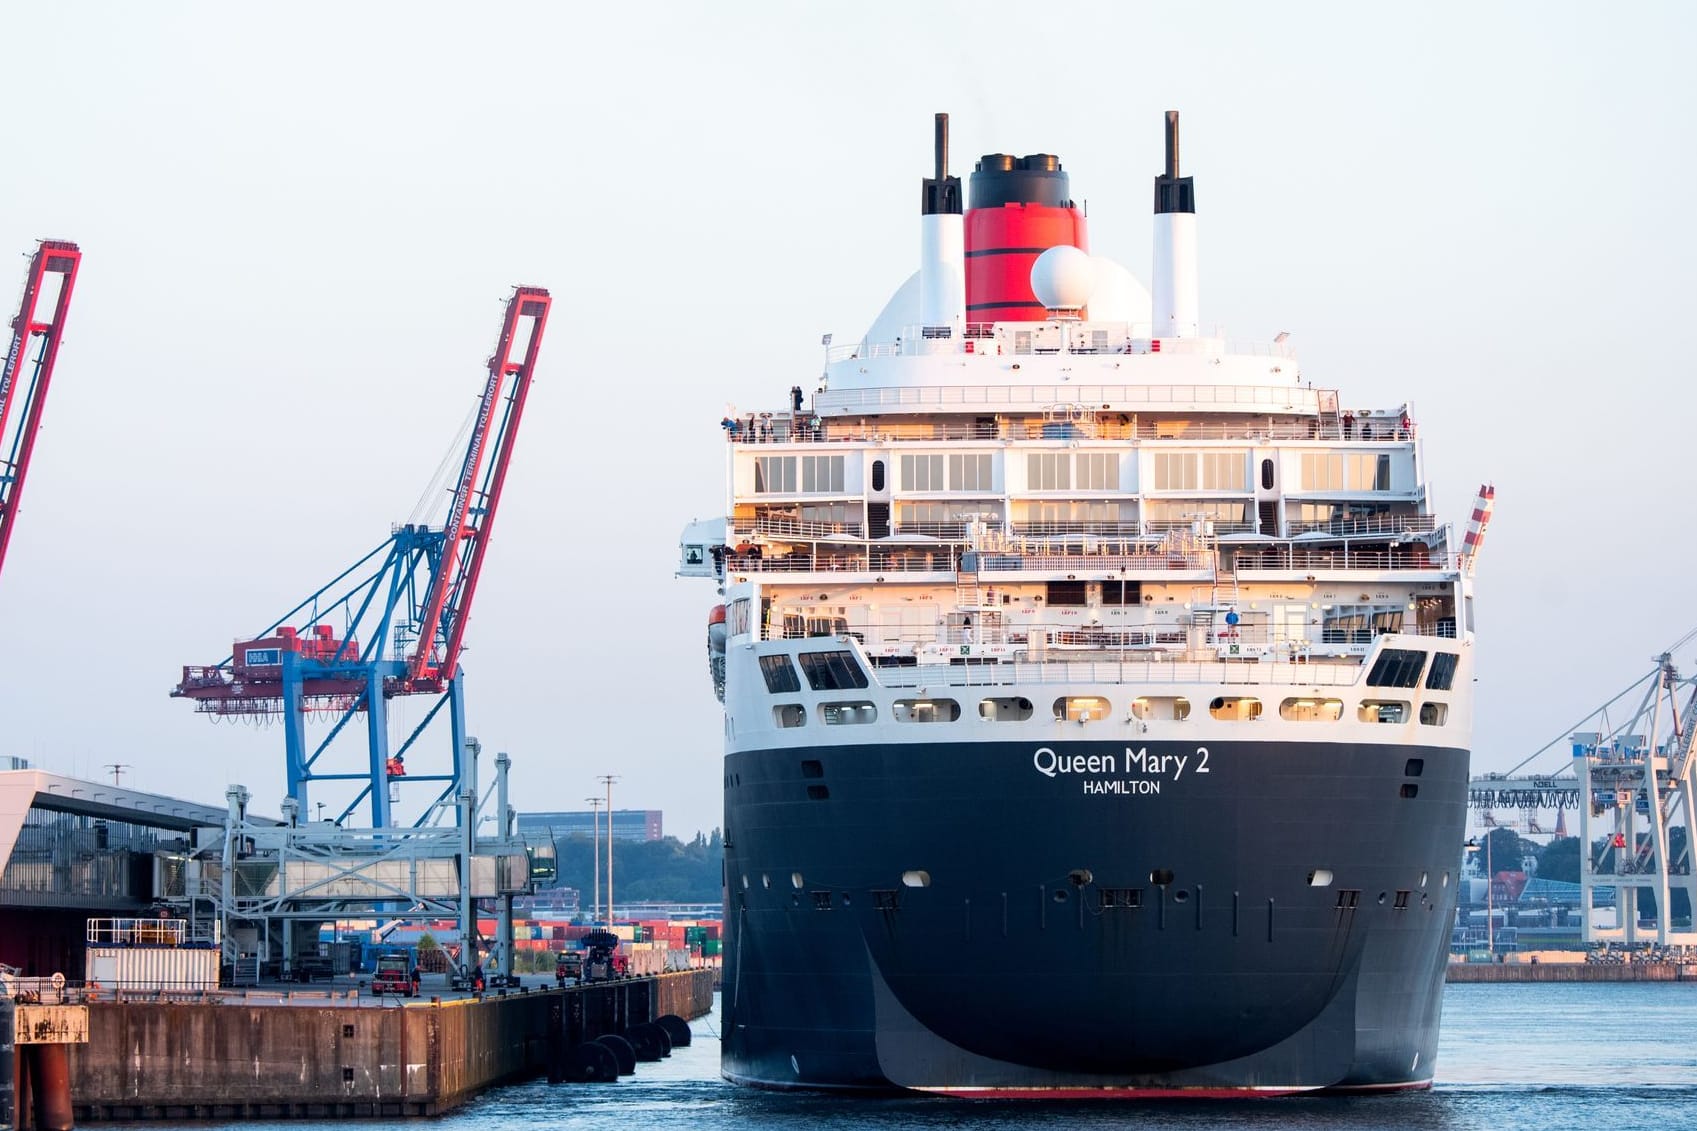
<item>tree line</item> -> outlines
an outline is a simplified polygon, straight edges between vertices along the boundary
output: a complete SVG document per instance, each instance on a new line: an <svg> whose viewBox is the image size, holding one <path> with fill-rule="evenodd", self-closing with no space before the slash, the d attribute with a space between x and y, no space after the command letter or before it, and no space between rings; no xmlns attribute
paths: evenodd
<svg viewBox="0 0 1697 1131"><path fill-rule="evenodd" d="M707 834L698 833L688 843L669 836L652 841L616 840L613 845L613 868L615 893L619 903L645 901L700 903L717 902L722 899L723 841L719 829ZM595 843L588 835L579 834L555 839L557 886L575 888L586 906L597 886ZM606 877L605 840L600 847L599 880L604 888Z"/></svg>

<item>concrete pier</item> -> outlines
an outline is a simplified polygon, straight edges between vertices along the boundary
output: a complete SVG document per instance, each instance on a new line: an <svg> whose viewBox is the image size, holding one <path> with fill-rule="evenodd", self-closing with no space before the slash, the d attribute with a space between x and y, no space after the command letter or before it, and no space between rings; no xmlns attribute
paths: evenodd
<svg viewBox="0 0 1697 1131"><path fill-rule="evenodd" d="M1576 962L1542 962L1535 963L1451 963L1447 970L1447 981L1453 983L1570 983L1593 982L1660 982L1697 981L1697 966L1686 964L1639 962L1608 964Z"/></svg>
<svg viewBox="0 0 1697 1131"><path fill-rule="evenodd" d="M71 1092L78 1121L432 1116L452 1110L490 1086L543 1075L561 1049L670 1014L693 1019L712 1008L713 971L693 970L603 983L379 1007L357 1000L263 1004L231 998L196 1001L101 1001L88 1005L89 1041L70 1052Z"/></svg>

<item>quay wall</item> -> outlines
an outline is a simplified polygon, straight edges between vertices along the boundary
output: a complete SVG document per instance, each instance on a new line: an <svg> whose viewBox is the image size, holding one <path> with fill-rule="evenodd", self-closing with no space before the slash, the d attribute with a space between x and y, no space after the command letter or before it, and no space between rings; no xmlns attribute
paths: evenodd
<svg viewBox="0 0 1697 1131"><path fill-rule="evenodd" d="M691 1019L712 1008L712 971L698 970L607 983L390 1006L327 997L310 1003L284 995L216 996L197 1001L121 1000L89 1003L89 1043L71 1047L71 1090L75 1115L80 1121L161 1119L382 1117L431 1116L454 1109L488 1087L546 1072L551 1051L672 1012Z"/></svg>
<svg viewBox="0 0 1697 1131"><path fill-rule="evenodd" d="M1453 983L1532 983L1671 982L1680 981L1697 983L1697 966L1686 964L1639 962L1612 964L1573 962L1543 962L1539 963L1451 963L1447 971L1447 981Z"/></svg>

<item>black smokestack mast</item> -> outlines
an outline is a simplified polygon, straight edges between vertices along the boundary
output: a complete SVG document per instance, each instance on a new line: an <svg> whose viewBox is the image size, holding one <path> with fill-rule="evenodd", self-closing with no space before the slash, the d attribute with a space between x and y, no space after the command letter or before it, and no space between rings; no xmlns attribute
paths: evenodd
<svg viewBox="0 0 1697 1131"><path fill-rule="evenodd" d="M963 199L960 178L947 175L948 143L948 113L936 113L935 118L935 177L924 179L922 183L922 215L960 215L963 211Z"/></svg>
<svg viewBox="0 0 1697 1131"><path fill-rule="evenodd" d="M1155 178L1155 213L1195 212L1193 178L1180 177L1179 111L1166 111L1165 128L1166 167L1164 174Z"/></svg>

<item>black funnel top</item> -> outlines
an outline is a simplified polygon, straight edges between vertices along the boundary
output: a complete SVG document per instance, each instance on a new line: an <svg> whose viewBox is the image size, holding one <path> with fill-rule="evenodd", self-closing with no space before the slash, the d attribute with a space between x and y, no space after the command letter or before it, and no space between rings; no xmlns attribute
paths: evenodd
<svg viewBox="0 0 1697 1131"><path fill-rule="evenodd" d="M1179 111L1167 111L1166 116L1166 171L1155 178L1155 213L1195 213L1193 178L1179 176Z"/></svg>
<svg viewBox="0 0 1697 1131"><path fill-rule="evenodd" d="M922 215L958 215L962 213L962 195L960 178L947 176L948 152L948 114L939 112L935 117L935 177L924 179L922 183Z"/></svg>
<svg viewBox="0 0 1697 1131"><path fill-rule="evenodd" d="M991 154L981 158L971 176L970 187L972 208L992 208L1011 203L1036 204L1062 208L1072 207L1069 178L1054 155L1040 154L1016 157L1004 154Z"/></svg>

